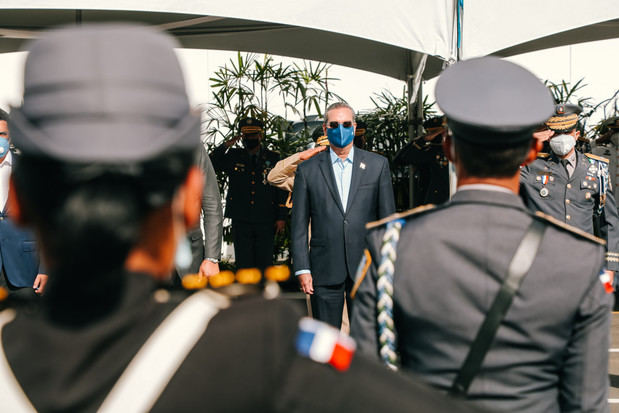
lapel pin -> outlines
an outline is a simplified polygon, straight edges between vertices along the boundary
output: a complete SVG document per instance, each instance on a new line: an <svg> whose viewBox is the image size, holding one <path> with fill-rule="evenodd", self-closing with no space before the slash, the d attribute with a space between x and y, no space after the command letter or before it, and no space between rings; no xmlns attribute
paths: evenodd
<svg viewBox="0 0 619 413"><path fill-rule="evenodd" d="M365 163L361 162L360 164L360 168L364 170L365 170L366 166Z"/></svg>

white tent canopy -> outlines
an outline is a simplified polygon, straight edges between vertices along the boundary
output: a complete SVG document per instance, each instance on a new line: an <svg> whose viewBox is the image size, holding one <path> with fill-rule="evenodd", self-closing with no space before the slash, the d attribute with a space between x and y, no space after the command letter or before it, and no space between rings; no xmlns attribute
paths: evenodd
<svg viewBox="0 0 619 413"><path fill-rule="evenodd" d="M465 1L463 14L462 49L461 58L466 58L491 54L502 56L509 56L549 48L572 44L619 37L619 0L525 0L511 1L477 0L475 1Z"/></svg>
<svg viewBox="0 0 619 413"><path fill-rule="evenodd" d="M1 0L0 5L0 52L20 50L23 40L50 26L91 21L138 21L162 27L176 36L183 47L260 52L322 61L365 70L408 81L425 54L429 57L424 68L424 78L430 78L438 74L446 61L453 61L457 56L457 0L384 0L380 1L320 0L301 2L286 0L229 0L225 2L218 0ZM619 37L619 0L521 0L509 2L490 0L463 0L460 58L491 54L506 56L568 44Z"/></svg>
<svg viewBox="0 0 619 413"><path fill-rule="evenodd" d="M347 0L316 0L304 3L286 0L256 0L249 4L243 0L229 0L225 2L212 0L193 1L143 0L3 0L0 5L0 52L18 50L22 45L24 39L47 27L79 21L137 21L160 26L168 30L177 37L183 47L249 51L312 59L361 69L405 80L413 73L423 54L433 56L427 60L425 78L439 74L443 61L451 58L453 10L452 0L385 0L379 4Z"/></svg>

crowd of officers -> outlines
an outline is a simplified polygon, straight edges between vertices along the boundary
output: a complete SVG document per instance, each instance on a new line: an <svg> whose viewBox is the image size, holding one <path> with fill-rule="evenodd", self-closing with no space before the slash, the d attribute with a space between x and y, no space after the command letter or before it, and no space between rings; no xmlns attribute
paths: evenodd
<svg viewBox="0 0 619 413"><path fill-rule="evenodd" d="M23 104L10 111L11 138L21 154L13 169L7 207L11 219L34 230L50 279L44 296L33 300L9 297L0 313L0 392L3 411L36 411L402 411L471 412L477 411L608 412L608 355L614 276L619 264L618 218L613 189L615 176L606 158L576 151L578 107L555 105L546 87L526 69L497 58L480 58L456 63L444 71L437 84L436 99L447 118L428 124L429 134L399 156L405 164L426 150L441 169L453 163L459 182L450 201L393 215L367 225L366 247L354 278L351 331L354 342L340 330L301 316L297 308L266 293L243 294L207 289L191 292L166 288L174 267L180 274L192 261L187 245L204 212L222 216L203 191L215 192L214 171L223 171L229 179L225 216L232 219L237 266L265 269L271 264L274 234L283 229L290 205L286 191L269 184L269 180L290 191L296 166L328 148L324 140L278 165L279 156L261 145L264 127L258 119L246 118L239 123L240 136L219 146L207 157L200 146L200 119L189 105L173 39L149 28L124 25L85 25L52 31L31 44L25 68ZM192 260L202 275L217 277L220 247L204 240L200 258ZM205 239L221 238L221 219L211 228L204 224ZM425 194L429 200L442 200L449 192L436 186ZM612 123L602 145L616 144L618 123ZM363 145L364 125L357 124L355 144ZM244 148L231 147L242 138Z"/></svg>

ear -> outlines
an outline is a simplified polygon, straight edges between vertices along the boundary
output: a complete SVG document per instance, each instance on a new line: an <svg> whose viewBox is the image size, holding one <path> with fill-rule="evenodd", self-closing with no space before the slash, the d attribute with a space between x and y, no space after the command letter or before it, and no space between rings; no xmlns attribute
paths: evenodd
<svg viewBox="0 0 619 413"><path fill-rule="evenodd" d="M323 123L322 127L323 131L323 136L327 136L327 130L326 123Z"/></svg>
<svg viewBox="0 0 619 413"><path fill-rule="evenodd" d="M192 166L190 169L184 182L182 188L185 193L183 208L184 221L187 229L193 228L198 224L200 216L204 178L202 171L196 166Z"/></svg>
<svg viewBox="0 0 619 413"><path fill-rule="evenodd" d="M452 138L450 134L445 134L445 136L442 143L442 147L444 155L445 155L450 162L454 163L455 161L452 151Z"/></svg>
<svg viewBox="0 0 619 413"><path fill-rule="evenodd" d="M577 129L575 129L573 135L575 140L578 140L580 136L580 131Z"/></svg>
<svg viewBox="0 0 619 413"><path fill-rule="evenodd" d="M9 182L9 188L7 201L7 210L10 215L13 222L21 226L27 225L28 221L20 203L15 186L14 181L12 175Z"/></svg>
<svg viewBox="0 0 619 413"><path fill-rule="evenodd" d="M525 159L522 165L527 165L531 163L537 159L538 154L541 150L543 147L543 142L535 138L531 139L531 144L529 150Z"/></svg>

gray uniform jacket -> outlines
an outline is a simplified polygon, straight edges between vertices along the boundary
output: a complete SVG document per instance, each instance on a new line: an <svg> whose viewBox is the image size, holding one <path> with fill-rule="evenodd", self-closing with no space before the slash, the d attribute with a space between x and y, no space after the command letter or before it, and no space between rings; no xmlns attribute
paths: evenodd
<svg viewBox="0 0 619 413"><path fill-rule="evenodd" d="M598 157L592 157L576 151L577 160L573 175L569 179L567 173L556 154L542 154L537 160L521 169L521 195L530 210L542 212L589 233L594 235L594 213L598 212L602 182L598 175L599 163L605 163ZM615 271L619 271L619 218L614 196L612 190L612 185L608 185L605 203L598 216L599 222L599 231L596 235L604 238L607 242L606 268Z"/></svg>
<svg viewBox="0 0 619 413"><path fill-rule="evenodd" d="M472 382L468 399L493 410L515 412L607 411L609 327L614 295L606 293L598 277L604 261L604 247L588 234L572 232L549 222L535 259L499 328L479 373ZM448 204L407 218L400 234L394 276L394 317L402 368L410 371L432 386L445 390L450 388L466 356L471 344L507 273L507 268L527 228L536 217L528 212L518 196L494 191L467 190L457 192ZM378 359L376 309L376 275L385 225L379 225L368 232L367 243L372 262L354 300L351 334L357 341L360 352Z"/></svg>

